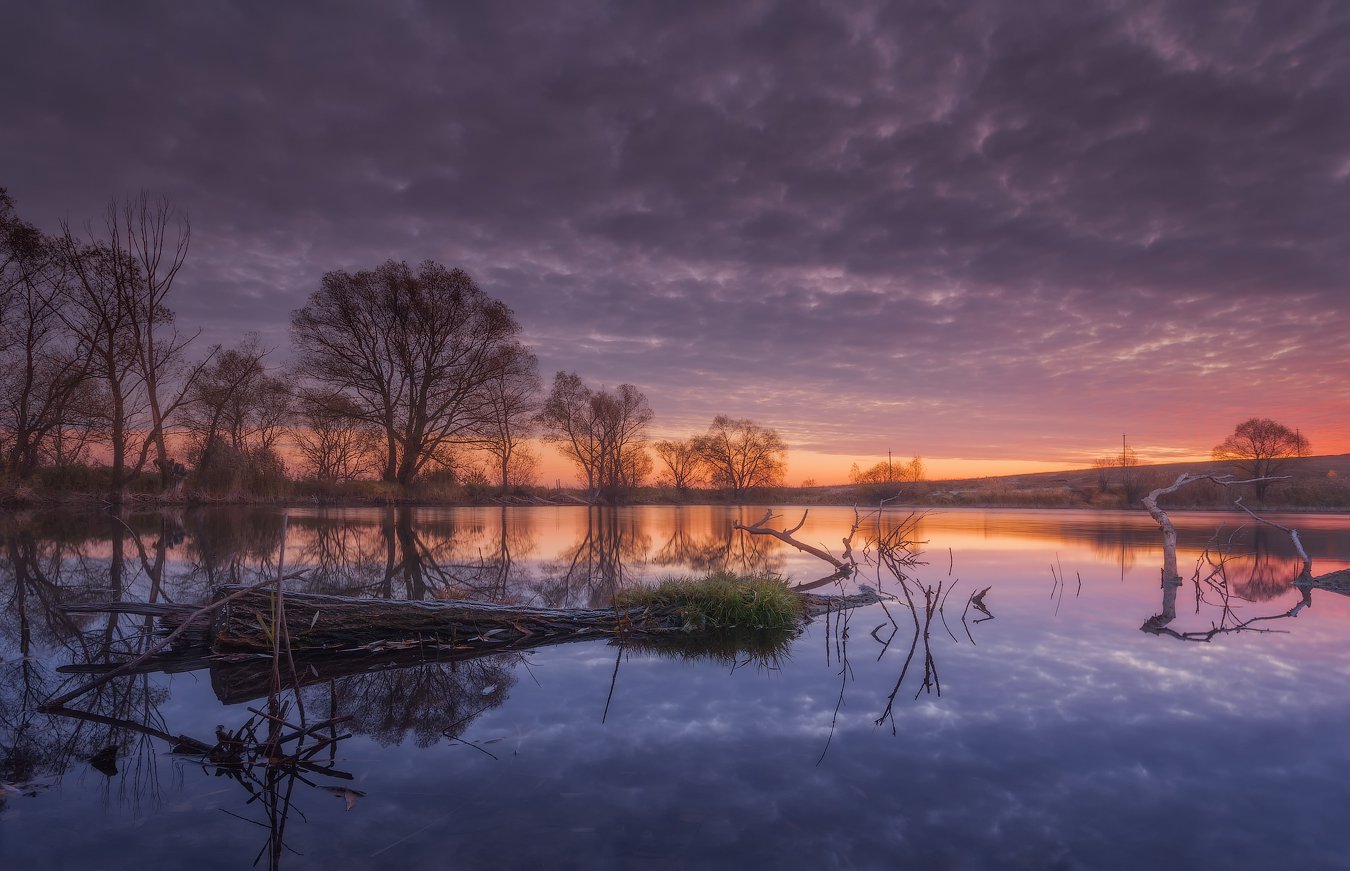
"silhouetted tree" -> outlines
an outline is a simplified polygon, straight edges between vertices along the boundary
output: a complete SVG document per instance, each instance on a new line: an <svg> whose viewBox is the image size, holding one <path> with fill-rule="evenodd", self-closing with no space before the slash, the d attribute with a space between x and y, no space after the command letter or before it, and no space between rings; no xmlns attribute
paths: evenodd
<svg viewBox="0 0 1350 871"><path fill-rule="evenodd" d="M1304 456L1309 452L1309 441L1299 432L1267 418L1251 418L1237 425L1235 431L1213 449L1212 454L1214 460L1230 461L1239 474L1247 478L1264 478L1278 475L1289 459ZM1263 499L1270 482L1263 482L1254 485L1258 499Z"/></svg>
<svg viewBox="0 0 1350 871"><path fill-rule="evenodd" d="M267 352L252 334L235 347L215 354L193 385L184 414L189 435L196 484L217 492L237 490L248 486L249 479L273 475L284 467L275 447L291 415L293 400L289 387L283 379L268 373L263 362Z"/></svg>
<svg viewBox="0 0 1350 871"><path fill-rule="evenodd" d="M529 484L533 476L535 460L524 445L534 428L540 405L541 384L537 372L537 361L533 354L523 351L512 366L500 368L488 378L485 393L487 414L481 444L482 449L492 458L502 493L506 493L510 486Z"/></svg>
<svg viewBox="0 0 1350 871"><path fill-rule="evenodd" d="M653 447L658 457L664 465L669 479L669 483L682 493L698 483L704 478L706 473L695 438L681 440L664 440L656 442Z"/></svg>
<svg viewBox="0 0 1350 871"><path fill-rule="evenodd" d="M856 463L850 468L849 479L852 484L872 484L902 482L915 482L923 480L925 472L922 458L915 456L908 462L894 462L890 461L880 462L866 469L860 469Z"/></svg>
<svg viewBox="0 0 1350 871"><path fill-rule="evenodd" d="M70 276L61 310L62 320L89 351L89 374L97 380L102 400L96 410L100 428L110 447L110 467L109 498L116 503L122 499L128 477L127 455L139 431L134 421L144 407L136 353L129 323L134 316L130 301L130 286L137 281L135 264L123 252L96 240L85 242L77 239L66 224L59 242L61 256Z"/></svg>
<svg viewBox="0 0 1350 871"><path fill-rule="evenodd" d="M705 434L696 437L699 454L709 471L711 482L714 486L728 489L737 497L750 488L772 486L780 483L786 468L785 457L787 450L786 444L774 429L762 427L749 419L735 419L720 414L714 420Z"/></svg>
<svg viewBox="0 0 1350 871"><path fill-rule="evenodd" d="M120 499L130 471L142 470L153 447L163 486L171 483L179 466L169 458L167 437L176 412L186 403L189 391L209 357L189 366L185 359L186 348L196 337L179 334L167 299L187 253L190 229L186 218L165 199L152 199L144 193L123 202L112 201L105 212L102 239L89 232L88 240L77 239L67 223L58 244L70 280L66 284L61 318L90 351L90 374L100 382L103 402L99 404L112 454L112 499Z"/></svg>
<svg viewBox="0 0 1350 871"><path fill-rule="evenodd" d="M331 395L344 397L356 421L380 428L384 443L382 478L405 485L453 445L480 440L491 417L487 385L503 370L519 369L528 352L515 341L519 328L509 307L485 294L466 272L427 261L414 270L405 263L389 261L374 270L351 273L337 271L326 274L318 291L292 317L292 337L300 354L302 371Z"/></svg>
<svg viewBox="0 0 1350 871"><path fill-rule="evenodd" d="M171 484L177 464L170 462L167 440L173 415L184 404L196 379L212 355L190 367L185 360L186 349L201 331L188 336L179 332L167 300L188 252L191 233L189 219L165 197L153 198L143 192L122 202L109 204L105 220L108 244L134 267L127 275L133 280L119 284L121 291L127 294L128 334L149 413L150 429L143 444L137 468L143 466L148 449L153 447L164 488Z"/></svg>
<svg viewBox="0 0 1350 871"><path fill-rule="evenodd" d="M545 440L558 446L565 456L577 463L590 493L615 496L624 490L638 485L651 469L651 461L646 452L646 429L653 416L644 394L631 384L622 384L613 392L603 389L595 391L585 385L575 373L557 372L552 389L538 416Z"/></svg>
<svg viewBox="0 0 1350 871"><path fill-rule="evenodd" d="M60 460L69 459L69 428L84 421L80 401L87 398L89 348L68 328L61 315L67 273L57 245L29 224L18 219L6 193L0 188L0 469L22 482L32 477L45 455Z"/></svg>

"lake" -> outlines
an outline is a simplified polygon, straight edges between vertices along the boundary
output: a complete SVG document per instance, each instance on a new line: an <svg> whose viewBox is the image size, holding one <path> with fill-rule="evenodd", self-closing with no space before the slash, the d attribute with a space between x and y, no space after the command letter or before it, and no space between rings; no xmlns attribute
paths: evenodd
<svg viewBox="0 0 1350 871"><path fill-rule="evenodd" d="M1287 534L1231 513L1177 513L1182 571L1173 620L1148 622L1163 610L1160 531L1144 512L952 510L919 516L814 507L794 536L839 554L850 528L861 571L816 593L872 585L894 600L818 618L770 651L585 641L437 663L384 651L358 663L298 665L302 692L268 695L271 659L257 657L119 677L70 703L72 714L43 714L40 703L149 648L147 616L64 611L59 605L116 602L202 604L218 586L293 572L291 590L387 598L472 598L550 607L605 607L616 591L663 577L728 569L812 582L832 567L773 538L736 531L764 509L691 506L620 508L217 509L123 514L32 513L0 516L0 868L646 868L1346 868L1350 842L1343 804L1350 767L1349 597L1291 586L1300 566ZM1318 574L1350 566L1350 516L1282 515L1272 519L1298 529ZM897 530L919 554L906 586L875 566L869 541ZM802 509L781 509L775 528L796 526ZM293 764L267 764L286 746Z"/></svg>

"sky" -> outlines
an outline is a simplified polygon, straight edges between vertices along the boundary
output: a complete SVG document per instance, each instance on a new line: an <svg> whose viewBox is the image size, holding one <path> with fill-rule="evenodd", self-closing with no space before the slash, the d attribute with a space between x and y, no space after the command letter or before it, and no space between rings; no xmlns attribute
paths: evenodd
<svg viewBox="0 0 1350 871"><path fill-rule="evenodd" d="M11 3L0 64L0 178L24 218L48 230L97 218L110 199L144 190L167 196L192 219L192 249L175 291L178 321L225 345L254 330L286 362L289 318L330 270L371 268L388 259L460 265L513 309L544 373L573 370L594 385L636 384L650 398L658 437L692 435L721 413L776 427L791 446L789 479L843 480L851 463L923 455L931 475L986 474L1083 466L1128 440L1146 462L1202 458L1242 420L1261 415L1301 429L1317 454L1350 452L1350 4L1335 2L701 3L501 2L476 3Z"/></svg>

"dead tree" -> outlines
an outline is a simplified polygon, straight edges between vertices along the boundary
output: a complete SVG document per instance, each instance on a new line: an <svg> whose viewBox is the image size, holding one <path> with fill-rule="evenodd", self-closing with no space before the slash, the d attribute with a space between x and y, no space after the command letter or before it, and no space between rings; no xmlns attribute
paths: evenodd
<svg viewBox="0 0 1350 871"><path fill-rule="evenodd" d="M1153 490L1141 500L1162 531L1164 549L1162 572L1163 610L1145 622L1141 629L1152 634L1165 634L1185 640L1208 641L1222 632L1241 631L1260 621L1297 616L1302 609L1311 606L1310 589L1321 588L1350 595L1350 570L1343 570L1316 577L1312 576L1312 562L1296 529L1275 523L1254 513L1243 504L1241 496L1234 501L1235 506L1259 523L1278 529L1288 534L1302 564L1293 584L1303 591L1301 601L1286 612L1239 621L1227 622L1233 613L1229 607L1226 581L1217 584L1222 600L1224 622L1202 632L1179 633L1166 627L1176 616L1176 594L1183 581L1178 570L1177 545L1177 531L1169 516L1158 504L1159 498L1197 481L1208 480L1225 487L1253 484L1260 486L1281 478L1271 477L1236 480L1230 475L1198 475L1183 473L1171 485ZM1195 576L1198 603L1201 583L1223 573L1224 561L1220 560L1215 571L1202 580L1199 569Z"/></svg>

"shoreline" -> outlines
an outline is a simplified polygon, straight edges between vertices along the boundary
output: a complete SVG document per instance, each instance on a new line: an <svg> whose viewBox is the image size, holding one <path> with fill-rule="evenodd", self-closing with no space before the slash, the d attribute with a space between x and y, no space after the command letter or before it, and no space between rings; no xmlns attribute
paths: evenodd
<svg viewBox="0 0 1350 871"><path fill-rule="evenodd" d="M221 508L324 508L328 509L411 508L582 508L615 509L645 507L777 507L798 509L833 508L873 511L880 507L889 511L1008 510L1148 514L1143 505L1071 503L1058 499L1019 498L1009 499L915 500L888 500L879 507L878 500L846 501L785 493L748 494L744 499L698 499L640 498L616 502L589 502L573 494L508 498L448 498L436 496L370 497L245 497L233 498L165 497L154 494L130 494L119 503L97 495L76 493L0 500L0 513L11 514L27 511L67 511L76 512L186 510ZM1259 512L1350 516L1350 507L1276 502L1254 506ZM1243 513L1229 500L1170 506L1168 512L1202 512Z"/></svg>

